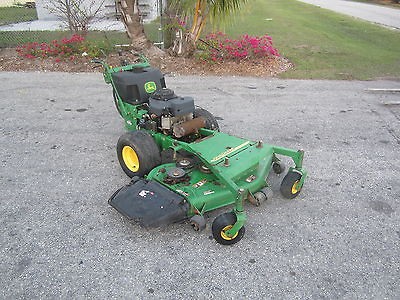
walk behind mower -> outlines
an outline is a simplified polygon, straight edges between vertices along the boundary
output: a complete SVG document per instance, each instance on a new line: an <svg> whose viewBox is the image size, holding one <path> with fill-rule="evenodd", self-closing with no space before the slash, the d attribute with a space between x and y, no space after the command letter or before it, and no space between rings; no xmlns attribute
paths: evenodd
<svg viewBox="0 0 400 300"><path fill-rule="evenodd" d="M244 204L247 200L252 204L258 206L272 196L272 191L266 181L271 169L279 175L285 168L279 157L283 156L290 157L293 162L279 187L283 196L292 199L300 193L307 173L303 167L303 151L289 149L233 136L220 132L217 120L210 112L194 105L194 98L177 96L172 90L167 88L163 74L157 69L151 67L146 58L141 57L139 62L132 64L124 63L118 67L111 67L105 61L94 60L103 65L105 82L112 85L114 101L118 111L124 120L127 132L120 137L117 144L117 153L119 162L123 170L131 179L130 183L116 191L109 200L109 204L123 215L145 227L163 227L169 224L188 220L197 232L206 228L205 213L228 206L232 207L230 211L217 216L212 224L212 235L218 243L225 245L233 244L241 240L245 232L246 215L244 211Z"/></svg>

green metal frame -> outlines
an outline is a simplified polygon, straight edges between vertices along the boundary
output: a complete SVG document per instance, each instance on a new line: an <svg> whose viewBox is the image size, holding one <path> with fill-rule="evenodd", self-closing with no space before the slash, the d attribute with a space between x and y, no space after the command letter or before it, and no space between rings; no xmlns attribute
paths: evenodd
<svg viewBox="0 0 400 300"><path fill-rule="evenodd" d="M119 94L112 77L112 74L115 73L127 71L130 71L137 68L143 68L150 67L148 60L144 56L140 56L140 62L135 64L131 64L124 66L113 67L109 66L106 62L99 60L93 60L93 62L98 63L102 65L104 70L103 75L104 80L107 84L111 84L114 92L116 96L117 105L119 108L121 115L125 121L125 126L127 130L137 130L137 120L142 118L147 112L146 110L139 109L139 106L123 102Z"/></svg>
<svg viewBox="0 0 400 300"><path fill-rule="evenodd" d="M156 167L147 175L147 179L155 180L164 185L168 188L183 195L190 204L189 217L195 214L202 215L206 212L229 205L233 205L233 210L238 221L225 234L229 237L235 236L246 221L246 215L244 211L244 202L249 196L267 186L266 180L270 171L272 163L280 161L277 155L289 157L293 160L294 166L289 169L302 175L298 187L302 187L307 173L303 166L304 150L295 150L247 140L231 136L227 134L206 129L200 129L199 133L203 138L199 141L188 143L178 140L158 132L148 131L161 150L171 149L176 153L182 149L193 154L210 170L210 174L204 174L199 171L192 173L190 184L167 185L163 181L166 176L165 168L176 166L173 164L166 164ZM115 94L118 107L125 122L126 129L130 131L138 130L138 122L148 111L141 109L141 105L133 105L122 101L113 81L111 73L128 71L138 68L150 67L149 61L141 56L141 62L136 64L118 67L112 67L101 61L94 61L102 64L104 68L103 76L106 83L112 85ZM249 173L253 176L250 182Z"/></svg>

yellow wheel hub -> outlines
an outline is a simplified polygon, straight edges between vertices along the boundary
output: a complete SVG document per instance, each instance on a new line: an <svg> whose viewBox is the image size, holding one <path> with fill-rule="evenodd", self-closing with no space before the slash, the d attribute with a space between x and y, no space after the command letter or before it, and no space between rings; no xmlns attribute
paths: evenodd
<svg viewBox="0 0 400 300"><path fill-rule="evenodd" d="M292 186L291 190L292 194L296 194L297 193L300 191L301 187L299 187L299 182L300 182L298 179L297 182L296 180Z"/></svg>
<svg viewBox="0 0 400 300"><path fill-rule="evenodd" d="M139 170L139 159L136 152L135 151L132 147L128 146L124 146L122 150L122 157L125 164L128 169L133 172L138 172Z"/></svg>
<svg viewBox="0 0 400 300"><path fill-rule="evenodd" d="M221 237L225 240L232 240L236 238L238 234L238 231L234 236L230 237L228 235L227 236L225 232L229 230L234 226L232 225L228 225L226 226L222 229L220 235L221 233Z"/></svg>

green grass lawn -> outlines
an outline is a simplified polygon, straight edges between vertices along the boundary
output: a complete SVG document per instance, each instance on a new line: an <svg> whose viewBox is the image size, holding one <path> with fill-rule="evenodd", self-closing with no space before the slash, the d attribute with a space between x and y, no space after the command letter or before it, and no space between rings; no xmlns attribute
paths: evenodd
<svg viewBox="0 0 400 300"><path fill-rule="evenodd" d="M36 9L20 7L0 7L0 26L14 23L30 21L35 20L37 20L37 16Z"/></svg>
<svg viewBox="0 0 400 300"><path fill-rule="evenodd" d="M295 64L295 69L284 73L279 77L286 78L345 79L359 79L364 80L384 77L395 78L400 78L400 32L387 29L343 15L293 0L250 0L247 5L236 18L234 24L225 27L225 32L232 37L237 37L243 34L260 35L269 34L272 38L281 55L290 59Z"/></svg>

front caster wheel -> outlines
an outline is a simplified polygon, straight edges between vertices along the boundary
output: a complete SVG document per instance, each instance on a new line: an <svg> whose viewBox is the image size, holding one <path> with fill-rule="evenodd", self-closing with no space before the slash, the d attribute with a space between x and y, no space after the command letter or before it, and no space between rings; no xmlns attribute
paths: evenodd
<svg viewBox="0 0 400 300"><path fill-rule="evenodd" d="M280 161L275 161L277 162L273 162L272 167L273 170L275 174L280 174L284 172L285 170L285 165Z"/></svg>
<svg viewBox="0 0 400 300"><path fill-rule="evenodd" d="M234 244L238 242L243 238L245 231L244 225L234 236L230 237L225 233L232 228L236 221L236 217L235 213L231 212L229 213L225 213L217 217L214 221L212 225L212 233L215 240L219 243L223 245L230 245Z"/></svg>
<svg viewBox="0 0 400 300"><path fill-rule="evenodd" d="M296 197L300 192L302 187L300 185L300 181L302 176L300 173L293 171L289 171L284 178L281 184L280 190L282 194L285 198L292 199Z"/></svg>
<svg viewBox="0 0 400 300"><path fill-rule="evenodd" d="M254 198L255 200L253 204L258 207L259 206L263 203L272 198L273 194L273 192L271 188L270 187L266 187L255 193L254 194Z"/></svg>
<svg viewBox="0 0 400 300"><path fill-rule="evenodd" d="M190 223L192 227L195 231L201 231L205 229L206 227L206 221L204 217L200 215L194 215L194 216L190 218Z"/></svg>

